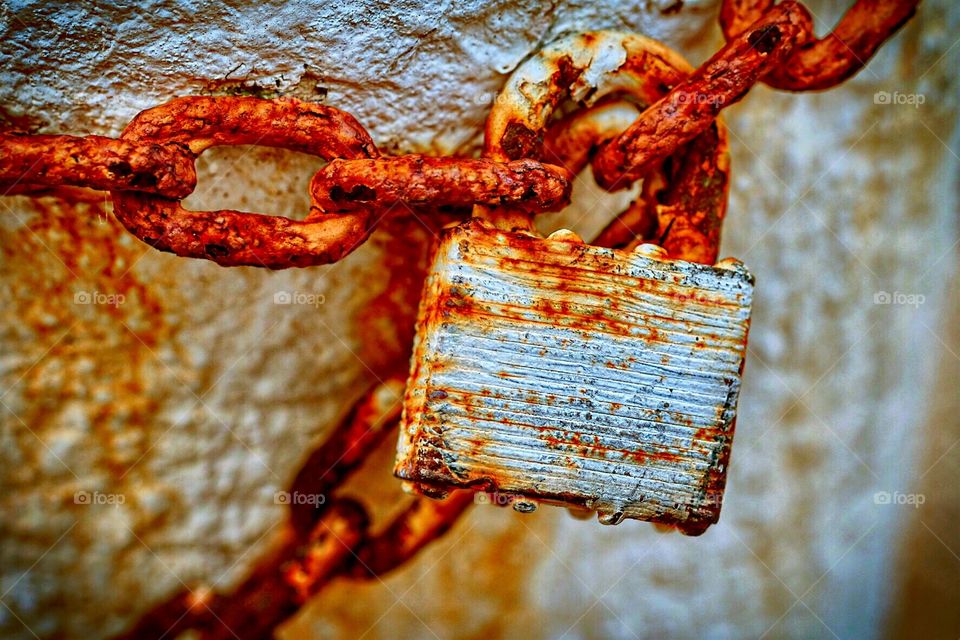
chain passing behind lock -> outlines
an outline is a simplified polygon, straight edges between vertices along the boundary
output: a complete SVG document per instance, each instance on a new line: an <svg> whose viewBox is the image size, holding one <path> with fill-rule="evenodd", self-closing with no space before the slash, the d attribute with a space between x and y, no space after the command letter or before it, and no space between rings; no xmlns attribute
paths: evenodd
<svg viewBox="0 0 960 640"><path fill-rule="evenodd" d="M824 90L852 76L914 12L919 0L858 0L829 36L816 40L810 11L794 0L723 0L719 19L728 44L697 69L660 43L638 35L604 31L567 36L546 46L514 71L488 117L483 158L383 157L366 131L351 115L332 107L289 99L187 97L141 112L118 138L0 133L0 183L5 195L84 197L87 189L110 190L116 217L136 237L158 249L227 266L302 267L338 261L362 244L388 210L400 203L424 211L473 213L472 218L442 234L424 291L403 406L395 472L418 497L391 523L374 535L363 505L342 497L308 512L293 509L295 539L270 566L256 573L234 595L173 600L140 627L204 628L205 637L219 637L211 619L243 619L251 634L277 623L336 575L375 576L402 563L450 526L479 495L504 495L517 511L531 511L539 501L595 512L609 525L630 517L664 523L696 536L719 519L747 339L753 278L738 260L717 260L729 182L726 130L717 115L760 81L789 91ZM303 221L231 210L193 212L179 204L196 187L195 157L213 145L255 144L307 152L329 161L311 180L311 212ZM402 393L404 375L398 373L367 397L316 454L332 463L308 484L332 492L399 418L382 395ZM532 216L568 205L573 177L590 164L598 184L612 192L643 179L639 196L589 244L564 229L542 239L533 231ZM272 609L251 622L245 604L269 591Z"/></svg>

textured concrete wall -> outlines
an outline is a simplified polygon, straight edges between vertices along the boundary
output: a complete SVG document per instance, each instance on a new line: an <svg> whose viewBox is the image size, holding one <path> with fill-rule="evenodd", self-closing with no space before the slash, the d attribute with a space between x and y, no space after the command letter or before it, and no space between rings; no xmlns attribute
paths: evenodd
<svg viewBox="0 0 960 640"><path fill-rule="evenodd" d="M919 15L855 80L826 94L793 96L759 88L729 113L734 178L724 252L742 258L757 276L755 312L727 499L721 523L699 539L660 534L644 523L605 528L547 508L531 516L478 507L418 560L379 583L336 582L286 627L285 636L446 637L605 637L882 636L894 611L903 630L916 612L903 593L956 605L942 589L924 589L913 571L934 550L945 559L926 573L956 586L957 535L950 522L904 504L876 504L876 492L925 496L955 513L958 502L948 483L929 484L960 453L957 413L930 408L956 396L958 336L944 329L959 316L945 295L956 288L958 221L957 46L959 10L942 0L926 2ZM283 509L272 500L348 405L408 343L422 259L432 234L416 220L397 219L355 254L335 266L277 273L222 267L156 253L124 233L101 204L62 206L52 200L2 199L0 454L0 633L5 637L100 637L119 630L185 584L230 587L280 538ZM117 134L135 112L181 94L242 92L320 100L353 112L386 150L447 152L474 146L490 101L508 72L542 43L567 30L615 26L666 40L698 63L720 45L715 2L598 2L438 4L355 2L292 6L265 2L237 8L159 0L136 7L7 3L0 10L0 115L8 122L49 132ZM305 185L317 162L295 154L237 147L209 151L198 164L201 185L188 202L194 208L232 207L296 216L306 212ZM382 517L404 499L390 473L393 443L386 443L351 485ZM544 222L595 230L626 198L599 196L587 178L577 189L573 208ZM892 304L873 303L878 291L924 297L922 305ZM833 2L812 2L821 31L840 15ZM324 304L274 305L279 291L298 292Z"/></svg>

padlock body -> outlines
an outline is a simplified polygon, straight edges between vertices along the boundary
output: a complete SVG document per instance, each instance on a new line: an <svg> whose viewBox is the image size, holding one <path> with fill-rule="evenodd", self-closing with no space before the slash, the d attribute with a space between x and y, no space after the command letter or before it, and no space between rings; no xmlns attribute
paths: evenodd
<svg viewBox="0 0 960 640"><path fill-rule="evenodd" d="M631 518L674 524L688 533L697 534L719 518L746 347L753 283L752 275L737 261L725 261L722 267L653 258L641 254L502 231L479 219L445 231L438 245L422 298L399 438L395 475L430 493L461 487L595 510L608 524Z"/></svg>

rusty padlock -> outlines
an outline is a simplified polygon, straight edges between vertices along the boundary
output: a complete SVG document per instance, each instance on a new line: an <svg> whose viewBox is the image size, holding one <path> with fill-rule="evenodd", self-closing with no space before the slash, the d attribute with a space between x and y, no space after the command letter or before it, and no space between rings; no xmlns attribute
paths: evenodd
<svg viewBox="0 0 960 640"><path fill-rule="evenodd" d="M749 324L753 279L736 259L710 265L671 258L666 248L644 243L632 251L594 247L564 229L545 238L536 234L523 212L480 209L472 220L442 233L424 290L402 418L395 473L417 492L438 496L455 487L508 496L515 509L526 512L543 502L596 511L605 525L632 518L671 524L695 536L717 521L724 487ZM498 159L538 156L537 141L565 95L587 105L608 93L626 92L649 105L689 71L687 64L655 41L629 34L597 32L564 39L546 48L514 73L488 119L485 155ZM714 164L726 153L722 144L716 144ZM667 223L682 229L684 220L679 217Z"/></svg>

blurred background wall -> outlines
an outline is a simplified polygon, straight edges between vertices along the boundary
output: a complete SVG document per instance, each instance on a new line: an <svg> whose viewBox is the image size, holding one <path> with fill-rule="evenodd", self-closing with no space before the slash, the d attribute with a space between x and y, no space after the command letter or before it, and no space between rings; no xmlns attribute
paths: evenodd
<svg viewBox="0 0 960 640"><path fill-rule="evenodd" d="M571 637L956 637L960 632L960 543L957 478L960 467L960 295L958 291L958 85L960 10L948 0L931 0L853 81L823 94L788 95L760 86L727 113L734 178L722 253L742 258L757 276L756 304L722 522L696 540L631 521L611 529L548 507L526 517L494 507L475 507L439 542L382 582L334 582L282 630L283 637ZM282 538L285 510L273 500L344 411L408 346L431 225L407 216L392 220L357 252L335 266L272 273L181 259L153 251L121 230L105 201L81 204L20 197L0 199L0 420L0 637L108 637L185 585L230 589ZM5 2L0 8L0 113L5 125L52 133L117 135L136 112L180 95L211 93L297 96L347 109L391 152L468 152L475 149L489 104L511 70L542 43L570 30L620 28L662 39L697 64L722 45L714 1L468 2L462 3L366 2L240 5L158 0L133 4ZM187 204L197 209L231 207L302 218L307 209L306 183L319 163L300 154L242 147L210 150L198 162L200 185ZM390 474L393 440L389 438L349 487L383 519L406 501ZM543 219L545 228L567 225L588 235L628 201L629 194L604 195L583 175L570 210ZM821 34L834 25L846 3L810 2ZM303 292L310 304L274 305L277 292ZM82 504L77 494L107 497L112 504Z"/></svg>

